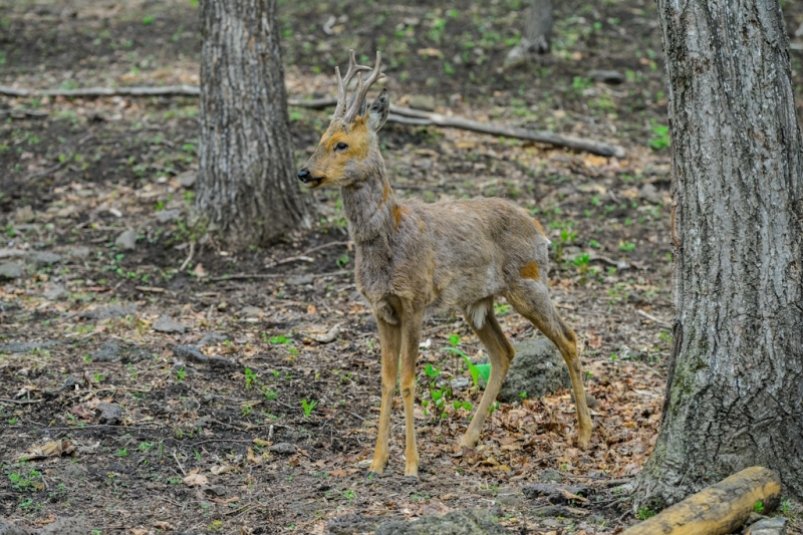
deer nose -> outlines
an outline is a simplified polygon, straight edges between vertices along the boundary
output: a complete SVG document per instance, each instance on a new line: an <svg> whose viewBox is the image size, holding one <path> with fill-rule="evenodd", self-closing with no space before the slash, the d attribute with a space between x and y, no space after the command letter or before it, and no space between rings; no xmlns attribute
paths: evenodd
<svg viewBox="0 0 803 535"><path fill-rule="evenodd" d="M304 168L300 169L297 174L298 179L305 183L307 183L311 178L311 174L308 168L304 167Z"/></svg>

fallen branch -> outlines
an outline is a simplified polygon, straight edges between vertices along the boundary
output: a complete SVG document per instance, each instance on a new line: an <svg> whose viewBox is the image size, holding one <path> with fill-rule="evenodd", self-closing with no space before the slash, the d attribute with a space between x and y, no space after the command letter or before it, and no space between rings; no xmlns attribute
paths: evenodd
<svg viewBox="0 0 803 535"><path fill-rule="evenodd" d="M781 487L778 475L765 467L755 466L743 470L701 491L666 509L657 515L624 531L621 535L692 535L696 534L723 535L734 532L744 524L759 500L768 512L780 497Z"/></svg>
<svg viewBox="0 0 803 535"><path fill-rule="evenodd" d="M197 363L209 365L213 367L230 368L234 368L239 367L237 363L231 360L218 356L206 356L195 347L190 345L176 345L173 349L174 354L178 357L193 361Z"/></svg>
<svg viewBox="0 0 803 535"><path fill-rule="evenodd" d="M404 107L391 105L388 120L401 124L424 126L430 125L446 128L453 128L491 135L532 141L605 156L623 157L626 153L623 147L578 137L561 135L546 131L540 131L481 122L454 116L447 116ZM117 88L103 87L93 87L74 89L57 89L41 90L19 89L7 86L0 86L0 95L16 97L39 97L54 96L87 98L113 96L197 96L201 93L197 86L183 85L157 87L143 86L133 86ZM333 105L337 102L331 98L305 100L292 98L287 100L289 106L317 109L323 109Z"/></svg>

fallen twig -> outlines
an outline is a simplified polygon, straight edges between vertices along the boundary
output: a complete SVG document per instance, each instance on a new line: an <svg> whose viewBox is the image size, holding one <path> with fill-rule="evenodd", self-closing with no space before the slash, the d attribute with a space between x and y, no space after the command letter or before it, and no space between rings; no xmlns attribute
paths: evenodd
<svg viewBox="0 0 803 535"><path fill-rule="evenodd" d="M640 309L636 309L637 314L642 316L651 321L652 321L660 326L668 328L671 327L670 323L660 319L650 314L645 311Z"/></svg>
<svg viewBox="0 0 803 535"><path fill-rule="evenodd" d="M459 129L497 136L521 139L607 156L623 157L625 153L624 147L573 136L566 136L547 131L540 131L481 122L454 116L449 116L398 106L391 105L388 120L395 123L421 126L426 125ZM19 89L8 86L0 86L0 95L16 97L37 97L54 96L91 98L113 96L197 96L201 93L199 87L188 85L175 85L162 87L136 86L114 88L108 87L94 87L71 89L51 89L41 90ZM292 98L287 100L289 106L319 109L330 107L336 103L335 99L327 98L305 100Z"/></svg>

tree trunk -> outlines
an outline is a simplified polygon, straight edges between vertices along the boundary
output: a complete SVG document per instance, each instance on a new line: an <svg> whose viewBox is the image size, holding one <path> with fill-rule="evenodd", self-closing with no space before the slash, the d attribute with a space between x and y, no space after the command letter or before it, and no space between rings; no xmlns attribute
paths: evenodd
<svg viewBox="0 0 803 535"><path fill-rule="evenodd" d="M233 246L265 243L298 227L308 225L309 201L300 192L295 177L288 126L285 90L275 13L275 0L202 0L201 7L203 42L201 63L200 162L196 206L209 223L212 230Z"/></svg>
<svg viewBox="0 0 803 535"><path fill-rule="evenodd" d="M553 11L552 0L532 0L532 4L527 14L525 33L525 38L531 50L540 54L548 53L551 46L551 42L553 23Z"/></svg>
<svg viewBox="0 0 803 535"><path fill-rule="evenodd" d="M778 0L748 0L697 2L659 1L670 90L674 178L673 238L676 246L676 307L675 339L662 425L655 449L639 478L637 506L662 507L708 484L754 463L777 470L787 493L803 498L803 164L801 136L794 108L787 40Z"/></svg>

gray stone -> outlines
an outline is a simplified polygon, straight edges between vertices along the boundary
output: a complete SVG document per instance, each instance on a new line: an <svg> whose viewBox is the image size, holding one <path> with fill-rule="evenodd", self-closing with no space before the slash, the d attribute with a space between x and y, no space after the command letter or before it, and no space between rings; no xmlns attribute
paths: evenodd
<svg viewBox="0 0 803 535"><path fill-rule="evenodd" d="M0 352L7 353L25 353L41 349L46 349L54 346L56 342L51 340L49 341L23 342L11 342L0 344Z"/></svg>
<svg viewBox="0 0 803 535"><path fill-rule="evenodd" d="M121 360L121 348L119 343L113 339L105 343L102 347L92 353L91 356L93 362L116 362Z"/></svg>
<svg viewBox="0 0 803 535"><path fill-rule="evenodd" d="M122 233L116 238L115 243L120 249L128 251L136 249L137 234L135 230L129 229Z"/></svg>
<svg viewBox="0 0 803 535"><path fill-rule="evenodd" d="M352 535L366 533L373 533L377 522L376 518L366 517L359 513L353 513L332 519L327 525L327 535Z"/></svg>
<svg viewBox="0 0 803 535"><path fill-rule="evenodd" d="M197 170L190 170L184 172L177 176L177 178L182 187L189 188L193 186L196 181L198 172Z"/></svg>
<svg viewBox="0 0 803 535"><path fill-rule="evenodd" d="M431 95L421 94L410 95L409 102L409 107L411 108L429 111L434 111L436 107L435 97Z"/></svg>
<svg viewBox="0 0 803 535"><path fill-rule="evenodd" d="M288 455L296 453L297 449L295 445L290 443L282 442L271 445L269 449L271 452L286 455Z"/></svg>
<svg viewBox="0 0 803 535"><path fill-rule="evenodd" d="M195 344L199 347L202 347L206 345L215 344L223 342L231 338L227 335L215 332L210 332L203 335L201 339Z"/></svg>
<svg viewBox="0 0 803 535"><path fill-rule="evenodd" d="M45 526L39 531L37 535L84 535L92 531L86 520L80 517L63 517L58 519L54 522Z"/></svg>
<svg viewBox="0 0 803 535"><path fill-rule="evenodd" d="M497 400L504 402L512 402L520 399L520 393L524 392L530 398L542 397L570 387L570 381L568 371L562 358L553 344L545 338L539 338L532 340L524 341L515 345L516 354Z"/></svg>
<svg viewBox="0 0 803 535"><path fill-rule="evenodd" d="M50 265L55 264L61 262L63 257L59 254L48 251L37 251L32 255L32 259L38 264L43 265Z"/></svg>
<svg viewBox="0 0 803 535"><path fill-rule="evenodd" d="M0 535L32 535L33 532L27 529L19 527L13 524L2 519L0 519Z"/></svg>
<svg viewBox="0 0 803 535"><path fill-rule="evenodd" d="M171 209L167 210L162 210L156 213L156 219L161 223L165 223L179 219L181 214L180 210L176 209Z"/></svg>
<svg viewBox="0 0 803 535"><path fill-rule="evenodd" d="M82 319L103 320L107 319L132 315L136 314L136 305L132 303L124 303L120 304L113 304L104 306L100 306L88 311L83 312L78 316Z"/></svg>
<svg viewBox="0 0 803 535"><path fill-rule="evenodd" d="M117 425L121 423L123 412L122 408L119 405L111 403L99 403L96 409L96 413L98 414L98 420L100 424L113 425Z"/></svg>
<svg viewBox="0 0 803 535"><path fill-rule="evenodd" d="M55 283L50 283L45 286L43 293L44 297L49 300L52 301L58 300L66 295L66 289L62 285Z"/></svg>
<svg viewBox="0 0 803 535"><path fill-rule="evenodd" d="M12 261L0 264L0 280L6 279L8 280L15 279L19 278L23 276L25 271L25 267L23 263L19 262Z"/></svg>
<svg viewBox="0 0 803 535"><path fill-rule="evenodd" d="M774 517L770 518L765 518L758 521L749 526L745 532L745 535L786 535L787 531L787 519L783 517Z"/></svg>
<svg viewBox="0 0 803 535"><path fill-rule="evenodd" d="M261 308L252 306L247 306L241 309L240 314L242 317L251 318L258 318L262 315L263 311Z"/></svg>
<svg viewBox="0 0 803 535"><path fill-rule="evenodd" d="M187 326L165 315L159 317L153 325L153 329L158 332L167 333L183 333L189 330Z"/></svg>
<svg viewBox="0 0 803 535"><path fill-rule="evenodd" d="M90 253L90 249L85 246L70 246L63 250L67 257L74 259L83 259L88 257Z"/></svg>
<svg viewBox="0 0 803 535"><path fill-rule="evenodd" d="M20 249L6 248L0 248L0 259L9 258L18 258L22 257L27 256L28 252Z"/></svg>
<svg viewBox="0 0 803 535"><path fill-rule="evenodd" d="M414 521L394 521L381 523L376 531L376 535L500 535L509 533L494 521L489 511L455 511L442 516L431 516L423 517Z"/></svg>

